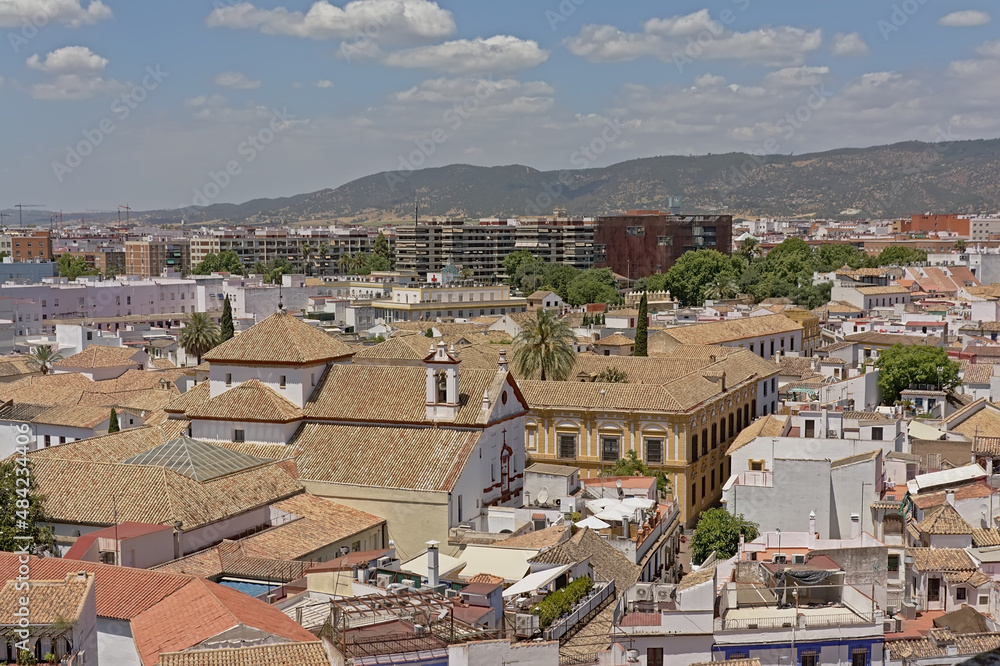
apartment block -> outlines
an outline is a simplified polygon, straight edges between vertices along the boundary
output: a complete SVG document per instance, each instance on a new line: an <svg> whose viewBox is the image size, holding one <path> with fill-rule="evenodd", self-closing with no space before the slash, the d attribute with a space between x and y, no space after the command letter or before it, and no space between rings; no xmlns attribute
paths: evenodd
<svg viewBox="0 0 1000 666"><path fill-rule="evenodd" d="M190 240L185 238L165 238L157 239L150 236L143 240L131 240L125 242L125 273L143 278L156 277L161 275L165 269L169 268L181 273L187 272L191 264L190 245Z"/></svg>
<svg viewBox="0 0 1000 666"><path fill-rule="evenodd" d="M15 262L30 261L52 261L52 242L51 233L46 230L14 235L10 239L10 254Z"/></svg>
<svg viewBox="0 0 1000 666"><path fill-rule="evenodd" d="M361 228L321 227L300 229L266 228L253 229L243 228L212 229L191 237L191 266L195 267L210 254L231 251L236 253L248 271L258 262L263 263L280 257L302 267L302 271L314 275L332 275L338 273L338 263L342 256L370 252L378 231Z"/></svg>
<svg viewBox="0 0 1000 666"><path fill-rule="evenodd" d="M622 215L599 217L594 234L595 262L596 267L609 267L616 273L633 279L667 271L687 250L712 249L729 254L732 248L732 215L679 215L653 210L633 210Z"/></svg>

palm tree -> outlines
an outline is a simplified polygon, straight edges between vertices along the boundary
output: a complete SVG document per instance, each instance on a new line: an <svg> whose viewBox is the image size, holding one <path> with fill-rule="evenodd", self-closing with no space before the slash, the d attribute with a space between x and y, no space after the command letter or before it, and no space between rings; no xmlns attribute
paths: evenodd
<svg viewBox="0 0 1000 666"><path fill-rule="evenodd" d="M181 332L178 343L185 349L186 353L196 355L198 364L200 365L202 356L220 343L220 330L217 324L205 313L196 312L192 314L189 320Z"/></svg>
<svg viewBox="0 0 1000 666"><path fill-rule="evenodd" d="M50 345L38 345L30 355L31 360L38 366L43 375L47 375L53 364L62 359L60 352L54 351Z"/></svg>
<svg viewBox="0 0 1000 666"><path fill-rule="evenodd" d="M714 278L710 284L705 287L705 297L714 300L721 300L733 297L735 295L738 288L731 275L725 274L719 274Z"/></svg>
<svg viewBox="0 0 1000 666"><path fill-rule="evenodd" d="M310 260L314 250L313 246L310 242L306 241L301 248L303 259L303 272L308 275L312 275L310 270L311 264Z"/></svg>
<svg viewBox="0 0 1000 666"><path fill-rule="evenodd" d="M745 259L748 263L752 263L753 260L759 252L759 241L755 238L751 236L742 241L738 250L737 254Z"/></svg>
<svg viewBox="0 0 1000 666"><path fill-rule="evenodd" d="M349 274L354 264L354 256L349 252L343 252L337 261L338 270L342 274Z"/></svg>
<svg viewBox="0 0 1000 666"><path fill-rule="evenodd" d="M523 330L519 333L514 342L513 364L522 377L533 377L537 371L542 381L549 379L562 381L566 379L575 363L576 352L574 348L575 337L567 324L557 318L550 310L538 310L534 320L525 322Z"/></svg>
<svg viewBox="0 0 1000 666"><path fill-rule="evenodd" d="M318 250L323 266L323 274L327 274L329 268L327 264L327 261L329 253L329 244L325 241L321 241L319 244Z"/></svg>

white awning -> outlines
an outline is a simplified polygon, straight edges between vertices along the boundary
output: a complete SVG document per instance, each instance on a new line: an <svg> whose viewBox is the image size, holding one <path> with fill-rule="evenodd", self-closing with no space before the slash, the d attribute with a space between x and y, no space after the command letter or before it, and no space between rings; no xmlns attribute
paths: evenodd
<svg viewBox="0 0 1000 666"><path fill-rule="evenodd" d="M595 516L590 516L574 524L578 527L584 527L597 530L609 528L611 526Z"/></svg>
<svg viewBox="0 0 1000 666"><path fill-rule="evenodd" d="M529 575L507 588L502 594L503 597L509 597L524 593L530 593L547 585L564 573L570 569L573 565L563 565L555 568L537 572Z"/></svg>

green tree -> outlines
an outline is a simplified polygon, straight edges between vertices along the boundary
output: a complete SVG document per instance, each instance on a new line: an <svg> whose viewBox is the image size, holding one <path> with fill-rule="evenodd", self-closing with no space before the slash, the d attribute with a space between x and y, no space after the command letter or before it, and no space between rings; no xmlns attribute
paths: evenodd
<svg viewBox="0 0 1000 666"><path fill-rule="evenodd" d="M120 428L118 416L115 408L112 408L110 417L109 421L108 434L120 432Z"/></svg>
<svg viewBox="0 0 1000 666"><path fill-rule="evenodd" d="M55 350L49 345L37 345L30 354L31 361L38 366L40 371L43 375L47 375L53 364L62 359L61 353Z"/></svg>
<svg viewBox="0 0 1000 666"><path fill-rule="evenodd" d="M557 294L564 300L568 302L568 292L569 286L577 277L580 273L579 269L567 264L559 263L550 263L544 265L543 282L544 286Z"/></svg>
<svg viewBox="0 0 1000 666"><path fill-rule="evenodd" d="M522 291L526 294L530 294L542 286L545 282L545 275L546 263L541 259L531 254L528 258L520 262L514 275L512 284Z"/></svg>
<svg viewBox="0 0 1000 666"><path fill-rule="evenodd" d="M640 459L634 449L629 449L626 453L624 457L620 458L613 466L604 469L601 476L610 477L624 477L635 476L656 477L657 481L657 489L661 492L665 493L667 489L667 480L664 472L651 469L647 464Z"/></svg>
<svg viewBox="0 0 1000 666"><path fill-rule="evenodd" d="M953 247L957 251L961 253L966 251L967 247L966 241L960 239L955 242Z"/></svg>
<svg viewBox="0 0 1000 666"><path fill-rule="evenodd" d="M760 252L759 241L753 237L748 237L742 241L736 253L736 256L744 260L746 264L750 264L756 259Z"/></svg>
<svg viewBox="0 0 1000 666"><path fill-rule="evenodd" d="M381 230L373 243L371 255L380 259L379 265L385 265L387 268L377 268L373 270L391 270L393 262L393 255L388 240Z"/></svg>
<svg viewBox="0 0 1000 666"><path fill-rule="evenodd" d="M265 283L274 284L280 284L283 274L291 274L295 272L294 266L284 257L280 257L264 262L259 262L254 265L253 272L258 275L262 276Z"/></svg>
<svg viewBox="0 0 1000 666"><path fill-rule="evenodd" d="M621 370L614 366L609 366L605 368L596 376L595 381L601 383L628 383L629 378L627 372Z"/></svg>
<svg viewBox="0 0 1000 666"><path fill-rule="evenodd" d="M737 552L740 534L744 535L746 541L751 541L759 536L759 526L755 523L746 520L742 514L734 516L723 508L713 508L700 513L697 525L692 540L692 562L699 565L715 551L719 559L729 559Z"/></svg>
<svg viewBox="0 0 1000 666"><path fill-rule="evenodd" d="M192 314L187 323L182 330L177 342L185 349L186 353L196 355L199 366L203 355L219 344L220 338L220 332L219 328L206 313L197 312Z"/></svg>
<svg viewBox="0 0 1000 666"><path fill-rule="evenodd" d="M44 509L45 497L38 492L31 460L24 463L22 458L16 456L0 461L0 551L11 552L18 552L25 544L29 544L30 552L38 554L47 551L54 554L56 550L52 528L42 525L51 521ZM31 536L31 541L15 538L20 537ZM27 509L22 503L27 499Z"/></svg>
<svg viewBox="0 0 1000 666"><path fill-rule="evenodd" d="M90 266L83 257L64 254L57 259L57 264L60 277L65 277L72 281L81 276L99 275L100 271Z"/></svg>
<svg viewBox="0 0 1000 666"><path fill-rule="evenodd" d="M239 275L246 275L246 269L241 260L235 251L229 250L218 253L211 253L205 256L205 259L196 266L193 273L197 275L209 275L213 273L226 272Z"/></svg>
<svg viewBox="0 0 1000 666"><path fill-rule="evenodd" d="M650 277L647 283L649 290L659 291L664 288L670 291L671 295L686 306L698 306L703 303L706 288L723 275L732 276L736 274L733 258L714 250L697 250L684 253L665 275L662 281L655 275Z"/></svg>
<svg viewBox="0 0 1000 666"><path fill-rule="evenodd" d="M619 296L613 273L609 267L600 269L588 269L579 273L575 279L569 284L567 291L568 301L575 306L580 306L590 303L605 303L610 304L618 302Z"/></svg>
<svg viewBox="0 0 1000 666"><path fill-rule="evenodd" d="M636 329L634 350L633 355L639 357L647 357L647 351L648 329L647 327L648 309L647 295L644 292L640 301L636 323Z"/></svg>
<svg viewBox="0 0 1000 666"><path fill-rule="evenodd" d="M527 250L518 250L507 255L504 259L504 270L508 278L508 282L512 288L519 288L518 284L515 282L515 278L522 263L535 257Z"/></svg>
<svg viewBox="0 0 1000 666"><path fill-rule="evenodd" d="M814 254L815 269L820 272L826 273L834 271L846 266L856 269L863 265L867 257L863 252L851 245L840 243L826 243L818 247Z"/></svg>
<svg viewBox="0 0 1000 666"><path fill-rule="evenodd" d="M903 346L898 344L881 352L875 366L879 371L878 385L881 391L883 404L892 405L900 398L900 393L912 384L925 384L939 386L944 390L951 390L960 384L959 374L959 364L950 360L946 351L940 347L920 346Z"/></svg>
<svg viewBox="0 0 1000 666"><path fill-rule="evenodd" d="M225 296L223 311L221 316L220 331L220 336L219 343L224 342L230 339L234 336L234 328L232 308L229 296Z"/></svg>
<svg viewBox="0 0 1000 666"><path fill-rule="evenodd" d="M927 251L913 249L908 247L897 245L893 245L882 251L874 260L874 265L879 267L886 266L905 266L916 263L922 263L927 261Z"/></svg>
<svg viewBox="0 0 1000 666"><path fill-rule="evenodd" d="M565 381L575 363L576 353L574 345L575 337L567 324L557 318L550 310L537 310L535 318L524 323L523 329L515 339L512 361L517 372L524 378L533 377L537 372L541 380Z"/></svg>

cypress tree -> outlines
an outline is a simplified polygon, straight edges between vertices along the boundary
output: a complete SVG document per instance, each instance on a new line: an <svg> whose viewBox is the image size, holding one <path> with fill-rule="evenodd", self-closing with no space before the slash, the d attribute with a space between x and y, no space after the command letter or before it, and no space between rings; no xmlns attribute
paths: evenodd
<svg viewBox="0 0 1000 666"><path fill-rule="evenodd" d="M646 294L643 292L639 306L637 319L634 352L633 356L642 357L647 357L647 315L648 307Z"/></svg>
<svg viewBox="0 0 1000 666"><path fill-rule="evenodd" d="M224 302L224 306L220 326L220 343L231 339L234 335L234 330L232 309L229 297L227 295Z"/></svg>
<svg viewBox="0 0 1000 666"><path fill-rule="evenodd" d="M120 431L120 427L116 410L112 407L109 423L108 434L115 433Z"/></svg>

